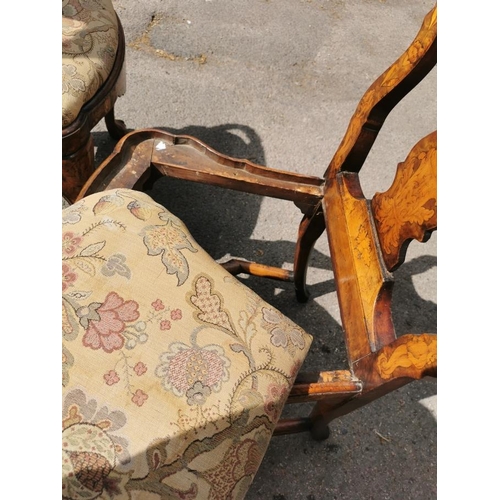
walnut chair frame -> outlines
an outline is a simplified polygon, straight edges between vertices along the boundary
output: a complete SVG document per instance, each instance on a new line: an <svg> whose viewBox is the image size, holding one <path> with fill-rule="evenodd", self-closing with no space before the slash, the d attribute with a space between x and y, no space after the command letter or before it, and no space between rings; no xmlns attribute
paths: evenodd
<svg viewBox="0 0 500 500"><path fill-rule="evenodd" d="M272 169L220 154L193 137L177 136L155 129L138 130L128 134L117 144L113 153L88 180L77 198L118 187L138 189L162 175L293 201L304 214L298 233L293 272L263 264L234 259L223 265L232 274L242 273L294 282L298 301L307 301L306 274L309 255L317 239L326 230L330 249L349 364L349 370L319 370L314 373L299 373L287 403L315 402L312 412L306 417L280 420L274 434L310 431L315 439L325 439L329 433L328 423L414 380L437 375L437 334L396 334L391 315L391 294L394 282L393 272L404 260L410 240L426 241L437 227L437 132L431 133L418 142L398 168L392 186L384 193L377 193L368 201L362 191L358 174L388 114L437 64L437 15L435 6L427 15L417 36L409 47L370 87L361 99L344 136L323 178L308 176ZM408 214L405 220L393 217L393 213Z"/></svg>
<svg viewBox="0 0 500 500"><path fill-rule="evenodd" d="M107 79L92 98L86 102L73 122L62 130L62 194L70 202L74 201L84 184L95 170L94 161L94 145L91 131L103 117L104 118L107 129L113 139L117 140L123 137L127 131L124 123L120 120L116 120L114 114L114 106L119 94L119 87L120 75L124 69L125 55L125 40L123 28L118 17L118 46L113 67Z"/></svg>

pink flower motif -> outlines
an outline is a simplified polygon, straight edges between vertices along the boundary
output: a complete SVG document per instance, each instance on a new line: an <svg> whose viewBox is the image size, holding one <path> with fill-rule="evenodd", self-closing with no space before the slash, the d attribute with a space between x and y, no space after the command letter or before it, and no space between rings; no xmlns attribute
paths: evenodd
<svg viewBox="0 0 500 500"><path fill-rule="evenodd" d="M288 395L288 387L284 385L273 384L268 385L268 389L264 407L265 412L268 414L273 422L278 420L283 406Z"/></svg>
<svg viewBox="0 0 500 500"><path fill-rule="evenodd" d="M64 232L62 238L62 248L63 254L70 255L74 254L82 239L81 237L77 236L72 232Z"/></svg>
<svg viewBox="0 0 500 500"><path fill-rule="evenodd" d="M76 273L74 273L68 265L63 263L62 266L62 290L63 292L76 281L77 277Z"/></svg>
<svg viewBox="0 0 500 500"><path fill-rule="evenodd" d="M146 372L147 370L147 369L146 365L142 362L138 362L134 367L134 370L137 375L140 376Z"/></svg>
<svg viewBox="0 0 500 500"><path fill-rule="evenodd" d="M171 319L174 320L178 320L182 319L182 312L180 309L176 309L171 311Z"/></svg>
<svg viewBox="0 0 500 500"><path fill-rule="evenodd" d="M155 311L159 311L164 309L165 307L163 303L160 299L157 299L151 304Z"/></svg>
<svg viewBox="0 0 500 500"><path fill-rule="evenodd" d="M290 377L292 377L292 379L295 379L302 365L302 362L298 360L297 359L293 365L290 371Z"/></svg>
<svg viewBox="0 0 500 500"><path fill-rule="evenodd" d="M132 398L132 402L134 403L138 406L141 407L148 398L148 395L141 390L142 389L137 389Z"/></svg>
<svg viewBox="0 0 500 500"><path fill-rule="evenodd" d="M171 390L178 396L184 396L197 382L201 383L188 397L200 392L200 387L206 387L212 392L217 392L221 390L223 383L229 379L229 372L230 360L225 356L224 349L216 345L208 345L202 348L187 345L179 342L169 345L170 351L163 353L160 357L161 363L156 369L155 374L163 379L163 385L167 390Z"/></svg>
<svg viewBox="0 0 500 500"><path fill-rule="evenodd" d="M125 329L125 322L134 321L139 318L138 303L132 300L125 301L115 292L109 292L104 301L95 311L100 319L90 319L85 333L83 337L83 344L86 346L96 350L102 348L105 352L110 353L123 347L124 339L122 333Z"/></svg>
<svg viewBox="0 0 500 500"><path fill-rule="evenodd" d="M170 330L171 326L171 322L168 320L164 320L160 322L160 329L163 330Z"/></svg>
<svg viewBox="0 0 500 500"><path fill-rule="evenodd" d="M119 382L120 380L119 376L115 370L110 370L102 377L106 380L106 384L110 386Z"/></svg>

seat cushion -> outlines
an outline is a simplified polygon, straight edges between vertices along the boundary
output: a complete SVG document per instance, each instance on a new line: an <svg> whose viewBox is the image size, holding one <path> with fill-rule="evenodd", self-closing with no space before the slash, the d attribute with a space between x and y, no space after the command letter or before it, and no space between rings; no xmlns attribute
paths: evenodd
<svg viewBox="0 0 500 500"><path fill-rule="evenodd" d="M223 269L193 239L183 223L144 193L123 189L94 194L63 210L62 250L63 418L63 498L150 499L168 498L224 499L244 497L260 464L294 380L312 341L308 334Z"/></svg>
<svg viewBox="0 0 500 500"><path fill-rule="evenodd" d="M107 79L113 67L118 45L118 20L112 4L111 0L62 0L62 128L70 125L77 117L83 105L93 97L99 88Z"/></svg>

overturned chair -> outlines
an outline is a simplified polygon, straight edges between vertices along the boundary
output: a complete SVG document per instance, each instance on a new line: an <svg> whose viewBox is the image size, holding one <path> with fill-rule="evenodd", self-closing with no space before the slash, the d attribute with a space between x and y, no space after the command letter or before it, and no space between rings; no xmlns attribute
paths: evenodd
<svg viewBox="0 0 500 500"><path fill-rule="evenodd" d="M425 241L437 227L437 135L434 131L419 141L398 166L391 188L366 200L357 177L387 115L436 65L437 22L435 7L425 18L417 37L406 51L365 93L323 178L288 173L224 156L190 136L175 136L153 128L128 133L83 188L76 203L63 212L63 498L140 498L141 491L160 498L243 498L274 435L310 431L315 439L327 438L331 421L419 378L437 375L437 335L395 332L391 312L392 273L403 261L410 240ZM294 201L304 215L298 232L293 271L235 259L220 266L193 240L183 222L140 190L163 175ZM243 273L294 282L298 301L307 301L306 274L309 255L318 237L327 230L349 365L348 371L323 366L313 373L300 371L312 339L306 332L232 276ZM315 402L311 413L298 418L279 419L285 403Z"/></svg>

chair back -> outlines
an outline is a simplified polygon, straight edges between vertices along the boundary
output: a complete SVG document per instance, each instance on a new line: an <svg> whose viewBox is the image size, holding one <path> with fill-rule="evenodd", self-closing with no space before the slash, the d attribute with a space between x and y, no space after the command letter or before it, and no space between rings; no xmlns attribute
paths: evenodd
<svg viewBox="0 0 500 500"><path fill-rule="evenodd" d="M385 348L393 350L406 342L430 345L435 342L435 336L409 337L398 335L394 328L391 311L391 299L394 280L392 273L404 260L407 247L413 238L424 242L437 227L437 132L432 132L417 143L397 169L392 186L385 193L376 193L370 201L364 196L358 175L373 144L388 114L429 72L437 63L437 15L435 6L425 18L420 31L411 45L370 87L361 99L344 136L326 172L323 206L349 360L349 364L360 378L379 382L403 373L419 378L428 372L424 369L435 370L435 351L424 348L418 357L407 356L408 344L404 358L393 359L394 364L392 372L380 371L380 358Z"/></svg>

